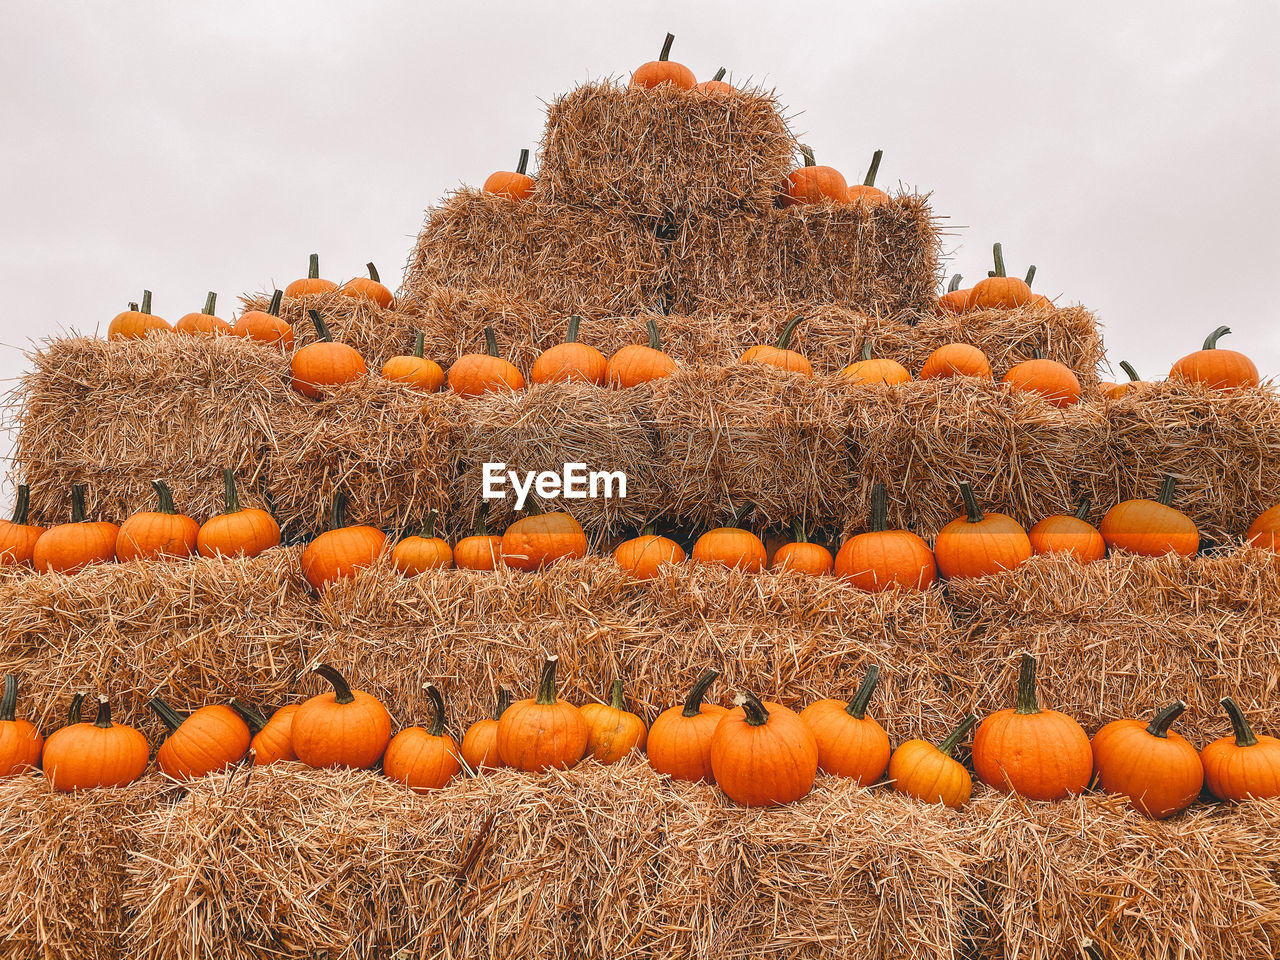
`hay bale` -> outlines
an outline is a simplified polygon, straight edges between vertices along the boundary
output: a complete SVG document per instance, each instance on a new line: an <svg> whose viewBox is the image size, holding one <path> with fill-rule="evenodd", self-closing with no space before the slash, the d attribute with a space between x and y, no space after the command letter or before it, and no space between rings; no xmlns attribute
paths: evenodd
<svg viewBox="0 0 1280 960"><path fill-rule="evenodd" d="M585 84L553 100L548 107L537 178L538 196L560 203L585 205L665 223L745 211L760 212L771 209L794 164L795 143L772 93L749 88L730 94L680 90L669 84L642 90L608 80Z"/></svg>

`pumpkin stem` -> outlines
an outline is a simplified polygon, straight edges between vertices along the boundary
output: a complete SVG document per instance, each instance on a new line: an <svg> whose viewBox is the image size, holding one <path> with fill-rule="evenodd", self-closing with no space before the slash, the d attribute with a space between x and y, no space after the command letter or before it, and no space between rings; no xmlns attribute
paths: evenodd
<svg viewBox="0 0 1280 960"><path fill-rule="evenodd" d="M223 469L224 484L225 514L233 514L239 512L240 508L234 473L232 469L228 468Z"/></svg>
<svg viewBox="0 0 1280 960"><path fill-rule="evenodd" d="M153 480L152 485L157 494L158 500L158 512L167 515L174 515L177 513L174 503L171 490L165 482L161 480Z"/></svg>
<svg viewBox="0 0 1280 960"><path fill-rule="evenodd" d="M94 725L101 728L107 729L112 727L111 709L108 700L106 696L100 695L98 699L98 710Z"/></svg>
<svg viewBox="0 0 1280 960"><path fill-rule="evenodd" d="M853 697L846 706L846 713L858 720L864 719L867 706L879 681L880 671L878 665L873 664L869 667L861 684Z"/></svg>
<svg viewBox="0 0 1280 960"><path fill-rule="evenodd" d="M30 488L28 484L21 484L18 488L11 522L16 525L26 525L29 517Z"/></svg>
<svg viewBox="0 0 1280 960"><path fill-rule="evenodd" d="M334 495L331 509L330 524L330 530L337 530L346 526L346 515L347 495L344 490L338 489Z"/></svg>
<svg viewBox="0 0 1280 960"><path fill-rule="evenodd" d="M1231 333L1230 327L1225 326L1221 326L1212 333L1205 339L1202 349L1209 350L1217 348L1217 342L1221 336L1227 335Z"/></svg>
<svg viewBox="0 0 1280 960"><path fill-rule="evenodd" d="M496 721L500 719L512 702L512 695L510 691L504 687L499 687L495 703L495 707L493 713L493 719Z"/></svg>
<svg viewBox="0 0 1280 960"><path fill-rule="evenodd" d="M1121 360L1119 364L1129 378L1131 382L1136 382L1140 381L1140 377L1132 364L1125 360Z"/></svg>
<svg viewBox="0 0 1280 960"><path fill-rule="evenodd" d="M949 758L957 745L978 722L978 716L971 712L938 746L938 751Z"/></svg>
<svg viewBox="0 0 1280 960"><path fill-rule="evenodd" d="M491 326L484 327L484 335L488 354L493 357L498 357L499 355L495 332Z"/></svg>
<svg viewBox="0 0 1280 960"><path fill-rule="evenodd" d="M868 361L872 359L873 351L871 339L865 340L860 353L860 360L864 361Z"/></svg>
<svg viewBox="0 0 1280 960"><path fill-rule="evenodd" d="M1171 506L1177 483L1177 478L1170 473L1164 479L1157 501L1164 506Z"/></svg>
<svg viewBox="0 0 1280 960"><path fill-rule="evenodd" d="M1041 348L1037 346L1033 348L1033 359L1044 359L1044 354Z"/></svg>
<svg viewBox="0 0 1280 960"><path fill-rule="evenodd" d="M887 489L885 484L877 483L872 486L869 528L871 532L882 532L888 529L887 514Z"/></svg>
<svg viewBox="0 0 1280 960"><path fill-rule="evenodd" d="M237 699L233 698L228 701L228 705L238 714L242 717L253 733L260 732L268 724L268 719L261 713L251 706Z"/></svg>
<svg viewBox="0 0 1280 960"><path fill-rule="evenodd" d="M1036 659L1031 653L1022 653L1017 688L1017 695L1015 712L1019 715L1037 714L1041 712L1038 702L1036 687Z"/></svg>
<svg viewBox="0 0 1280 960"><path fill-rule="evenodd" d="M747 725L758 727L767 724L769 718L769 714L767 709L759 698L749 691L743 691L736 699L736 703L743 708Z"/></svg>
<svg viewBox="0 0 1280 960"><path fill-rule="evenodd" d="M656 532L656 526L654 521L648 521L639 532L639 536L654 536Z"/></svg>
<svg viewBox="0 0 1280 960"><path fill-rule="evenodd" d="M152 293L150 290L144 290L141 305L141 313L151 315Z"/></svg>
<svg viewBox="0 0 1280 960"><path fill-rule="evenodd" d="M279 316L279 312L283 296L283 290L275 289L273 293L267 313L272 316Z"/></svg>
<svg viewBox="0 0 1280 960"><path fill-rule="evenodd" d="M659 329L655 319L651 318L646 323L647 328L650 348L656 350L661 350L661 342Z"/></svg>
<svg viewBox="0 0 1280 960"><path fill-rule="evenodd" d="M883 154L883 149L878 149L874 152L873 157L864 181L864 185L870 187L874 186L876 178Z"/></svg>
<svg viewBox="0 0 1280 960"><path fill-rule="evenodd" d="M68 725L74 725L79 724L82 720L82 705L86 695L83 693L76 693L72 699L68 711Z"/></svg>
<svg viewBox="0 0 1280 960"><path fill-rule="evenodd" d="M130 301L128 305L129 310L135 312L139 312L139 306L137 302Z"/></svg>
<svg viewBox="0 0 1280 960"><path fill-rule="evenodd" d="M0 698L0 722L10 722L15 720L16 714L16 705L18 685L18 680L15 675L7 674L4 679L4 689L3 694Z"/></svg>
<svg viewBox="0 0 1280 960"><path fill-rule="evenodd" d="M309 309L308 314L314 325L317 333L317 340L324 342L332 342L332 335L325 321L319 312L314 309Z"/></svg>
<svg viewBox="0 0 1280 960"><path fill-rule="evenodd" d="M624 697L622 676L614 677L611 687L610 705L614 710L626 712L626 703Z"/></svg>
<svg viewBox="0 0 1280 960"><path fill-rule="evenodd" d="M817 164L814 153L811 147L807 145L801 145L801 151L803 159L803 165L806 167L811 167Z"/></svg>
<svg viewBox="0 0 1280 960"><path fill-rule="evenodd" d="M700 716L704 698L710 686L720 675L718 670L711 668L705 671L695 683L686 698L682 712L683 717L690 718Z"/></svg>
<svg viewBox="0 0 1280 960"><path fill-rule="evenodd" d="M487 517L489 503L486 501L481 504L477 513L477 519L474 525L472 533L473 536L488 536Z"/></svg>
<svg viewBox="0 0 1280 960"><path fill-rule="evenodd" d="M435 534L435 526L437 518L437 511L433 510L429 513L420 530L419 536L428 539L434 538Z"/></svg>
<svg viewBox="0 0 1280 960"><path fill-rule="evenodd" d="M540 705L550 705L556 703L556 671L558 663L558 656L552 655L547 657L544 663L535 699L536 703Z"/></svg>
<svg viewBox="0 0 1280 960"><path fill-rule="evenodd" d="M787 349L792 334L798 324L804 319L803 315L797 315L788 322L783 328L776 342L777 349Z"/></svg>
<svg viewBox="0 0 1280 960"><path fill-rule="evenodd" d="M425 341L425 335L423 331L418 331L415 338L415 344L412 356L419 358L424 357Z"/></svg>
<svg viewBox="0 0 1280 960"><path fill-rule="evenodd" d="M568 324L568 329L565 343L572 343L578 341L579 329L581 321L581 317L574 313L570 318Z"/></svg>
<svg viewBox="0 0 1280 960"><path fill-rule="evenodd" d="M972 487L968 482L961 482L959 486L966 512L966 518L969 523L981 523L985 518Z"/></svg>
<svg viewBox="0 0 1280 960"><path fill-rule="evenodd" d="M333 686L335 693L335 703L344 705L351 703L355 700L350 687L345 679L335 668L328 664L320 663L311 671L320 675Z"/></svg>
<svg viewBox="0 0 1280 960"><path fill-rule="evenodd" d="M431 719L427 728L428 734L435 737L441 737L444 733L444 721L445 707L443 697L439 689L433 684L427 684L426 692L430 702Z"/></svg>
<svg viewBox="0 0 1280 960"><path fill-rule="evenodd" d="M947 287L947 293L951 293L955 292L960 288L960 284L962 280L962 275L957 273L951 277Z"/></svg>
<svg viewBox="0 0 1280 960"><path fill-rule="evenodd" d="M1220 702L1230 718L1232 724L1236 746L1241 747L1248 747L1256 745L1258 741L1251 728L1245 716L1238 706L1231 697L1224 697Z"/></svg>
<svg viewBox="0 0 1280 960"><path fill-rule="evenodd" d="M319 270L318 253L312 253L309 258L308 279L319 279Z"/></svg>
<svg viewBox="0 0 1280 960"><path fill-rule="evenodd" d="M151 698L149 706L160 718L171 731L175 731L181 726L183 719L174 709L158 696Z"/></svg>
<svg viewBox="0 0 1280 960"><path fill-rule="evenodd" d="M207 295L205 302L203 313L211 316L215 314L217 294L211 290Z"/></svg>
<svg viewBox="0 0 1280 960"><path fill-rule="evenodd" d="M993 244L993 255L995 267L994 275L1000 277L1006 277L1006 270L1003 255L1002 247L1000 243Z"/></svg>
<svg viewBox="0 0 1280 960"><path fill-rule="evenodd" d="M712 77L712 81L715 82L722 81L726 73L726 68L722 65Z"/></svg>
<svg viewBox="0 0 1280 960"><path fill-rule="evenodd" d="M369 278L375 282L380 282L380 276L374 263L369 261L366 265L369 276Z"/></svg>
<svg viewBox="0 0 1280 960"><path fill-rule="evenodd" d="M526 173L530 152L527 148L523 148L520 152L515 172L524 176Z"/></svg>
<svg viewBox="0 0 1280 960"><path fill-rule="evenodd" d="M671 48L675 38L673 33L667 33L662 49L659 56L659 61L668 61Z"/></svg>
<svg viewBox="0 0 1280 960"><path fill-rule="evenodd" d="M793 520L792 527L794 543L809 543L806 533L803 520L798 517Z"/></svg>
<svg viewBox="0 0 1280 960"><path fill-rule="evenodd" d="M1159 738L1166 739L1170 725L1188 708L1184 701L1178 700L1169 704L1157 712L1146 729L1147 734Z"/></svg>
<svg viewBox="0 0 1280 960"><path fill-rule="evenodd" d="M1025 277L1024 281L1029 287L1032 283L1036 274L1036 267L1033 263L1029 268Z"/></svg>
<svg viewBox="0 0 1280 960"><path fill-rule="evenodd" d="M1086 521L1092 506L1092 501L1090 497L1086 496L1082 496L1078 502L1074 515L1078 520Z"/></svg>
<svg viewBox="0 0 1280 960"><path fill-rule="evenodd" d="M73 485L71 491L72 497L71 522L76 523L80 523L85 522L86 516L85 500L86 490L85 485Z"/></svg>

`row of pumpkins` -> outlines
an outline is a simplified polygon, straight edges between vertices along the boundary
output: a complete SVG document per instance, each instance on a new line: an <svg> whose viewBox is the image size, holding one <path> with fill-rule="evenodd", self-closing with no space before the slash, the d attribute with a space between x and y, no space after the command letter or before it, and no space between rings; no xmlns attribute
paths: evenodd
<svg viewBox="0 0 1280 960"><path fill-rule="evenodd" d="M606 765L643 751L654 770L678 780L715 782L732 801L749 807L790 803L808 794L819 770L870 786L888 779L894 788L925 802L960 808L971 798L972 776L952 752L976 724L971 760L978 778L992 787L1038 801L1059 800L1091 786L1127 797L1134 808L1151 818L1164 819L1190 807L1205 786L1222 801L1280 797L1280 739L1254 733L1234 700L1222 699L1234 732L1198 750L1170 727L1187 705L1176 700L1148 721L1125 719L1110 722L1091 739L1073 718L1038 703L1034 656L1022 655L1015 705L982 719L971 713L940 745L912 738L893 751L887 732L867 711L880 672L874 665L851 700L822 699L797 712L742 691L731 710L703 700L718 671L706 671L683 704L666 708L650 726L626 707L621 679L614 679L609 702L576 706L556 697L557 657L547 657L534 697L513 703L503 689L492 717L472 724L460 744L445 732L445 700L433 684L426 688L431 707L427 726L409 726L392 735L392 718L378 698L352 687L335 668L322 663L315 670L334 690L279 709L268 719L240 701L202 707L184 719L158 696L149 705L171 731L156 753L158 769L177 780L198 778L246 760L257 766L295 759L315 768L372 768L380 762L386 776L420 792L441 788L460 773L505 767L533 773L572 767L588 757ZM82 694L74 698L67 725L45 739L31 722L16 719L17 678L7 675L0 711L0 777L27 772L40 765L55 790L63 791L124 786L140 777L149 765L150 745L138 730L112 721L108 700L101 696L95 722L80 720Z"/></svg>

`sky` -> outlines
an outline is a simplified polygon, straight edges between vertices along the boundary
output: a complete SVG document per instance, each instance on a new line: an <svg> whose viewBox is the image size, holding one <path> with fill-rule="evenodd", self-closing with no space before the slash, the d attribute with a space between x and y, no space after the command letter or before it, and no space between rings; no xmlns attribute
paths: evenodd
<svg viewBox="0 0 1280 960"><path fill-rule="evenodd" d="M319 251L323 275L344 280L373 260L394 288L426 207L462 184L478 184L540 138L546 101L586 80L623 75L656 55L667 30L677 34L673 55L703 79L725 64L732 80L774 88L803 140L856 181L875 148L885 149L879 184L924 190L947 226L948 272L985 277L992 241L1002 241L1012 271L1036 263L1038 291L1092 308L1102 322L1109 355L1156 377L1222 323L1235 332L1222 343L1249 352L1265 377L1280 373L1280 310L1276 308L1280 150L1280 4L1219 0L1212 4L1151 0L1062 4L903 0L795 5L756 2L545 3L299 2L36 4L0 0L0 281L8 292L0 317L0 386L11 387L33 342L75 331L103 335L111 318L149 287L157 313L171 320L200 307L208 290L220 293L219 316L230 316L242 291L268 289L304 274L308 253Z"/></svg>

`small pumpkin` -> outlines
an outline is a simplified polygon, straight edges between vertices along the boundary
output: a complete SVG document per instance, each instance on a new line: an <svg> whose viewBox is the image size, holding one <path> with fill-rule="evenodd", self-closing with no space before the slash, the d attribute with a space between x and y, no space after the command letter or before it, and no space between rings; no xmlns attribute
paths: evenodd
<svg viewBox="0 0 1280 960"><path fill-rule="evenodd" d="M508 527L501 540L501 559L505 565L526 571L535 570L564 558L585 556L587 551L586 536L578 522L569 514L561 512L538 513L518 519Z"/></svg>
<svg viewBox="0 0 1280 960"><path fill-rule="evenodd" d="M1280 551L1280 504L1265 510L1255 519L1246 532L1246 539L1252 546L1275 551ZM0 532L0 549L3 549L3 534Z"/></svg>
<svg viewBox="0 0 1280 960"><path fill-rule="evenodd" d="M117 315L111 322L108 329L108 340L143 339L155 332L171 332L172 328L165 320L151 313L152 292L144 289L141 308L135 303L129 303L129 309Z"/></svg>
<svg viewBox="0 0 1280 960"><path fill-rule="evenodd" d="M1134 719L1123 719L1110 722L1097 731L1091 742L1096 783L1104 791L1129 797L1131 806L1152 819L1165 819L1187 808L1199 795L1206 777L1199 753L1186 739L1168 728L1187 708L1186 702L1176 701L1159 710L1149 723Z"/></svg>
<svg viewBox="0 0 1280 960"><path fill-rule="evenodd" d="M489 534L483 510L479 515L472 535L458 540L453 549L454 561L457 568L482 571L495 571L502 561L502 537Z"/></svg>
<svg viewBox="0 0 1280 960"><path fill-rule="evenodd" d="M1034 525L1027 534L1034 554L1064 553L1070 555L1082 564L1092 563L1103 558L1106 553L1106 543L1098 529L1086 521L1093 502L1087 497L1082 496L1073 515L1055 515L1044 518Z"/></svg>
<svg viewBox="0 0 1280 960"><path fill-rule="evenodd" d="M1129 379L1121 384L1110 383L1101 385L1102 392L1110 399L1118 399L1132 392L1148 385L1141 380L1135 368L1127 361L1120 361L1120 365Z"/></svg>
<svg viewBox="0 0 1280 960"><path fill-rule="evenodd" d="M394 305L394 296L389 288L381 282L380 276L374 263L370 262L366 264L369 277L356 277L346 282L338 291L344 296L355 299L367 299L384 309L391 309Z"/></svg>
<svg viewBox="0 0 1280 960"><path fill-rule="evenodd" d="M919 738L903 742L889 759L888 777L895 790L929 804L940 804L953 809L961 809L972 796L972 779L967 769L952 756L954 749L978 721L977 714L970 714L937 746Z"/></svg>
<svg viewBox="0 0 1280 960"><path fill-rule="evenodd" d="M526 172L530 153L528 149L521 149L515 171L501 171L491 174L486 180L482 188L483 192L503 196L516 201L527 200L532 194L536 182Z"/></svg>
<svg viewBox="0 0 1280 960"><path fill-rule="evenodd" d="M939 572L948 579L983 576L1017 568L1031 556L1032 548L1026 531L1013 518L998 512L984 513L969 483L965 482L959 485L967 514L947 524L935 538L934 552Z"/></svg>
<svg viewBox="0 0 1280 960"><path fill-rule="evenodd" d="M255 508L240 508L234 473L231 469L223 469L225 492L224 512L211 518L201 526L196 538L196 550L202 557L233 556L254 557L281 544L281 533L279 525L268 511Z"/></svg>
<svg viewBox="0 0 1280 960"><path fill-rule="evenodd" d="M937 566L933 552L925 541L913 532L899 529L888 530L887 511L887 490L884 484L876 483L872 489L868 532L854 536L841 547L834 561L834 573L857 588L871 592L880 592L892 587L914 590L925 590L937 579Z"/></svg>
<svg viewBox="0 0 1280 960"><path fill-rule="evenodd" d="M994 275L980 281L973 286L970 302L973 309L1011 309L1029 304L1037 296L1031 291L1029 280L1007 276L1001 244L997 243L993 245L993 254L995 265Z"/></svg>
<svg viewBox="0 0 1280 960"><path fill-rule="evenodd" d="M159 696L152 698L149 705L171 732L156 753L158 767L169 777L180 780L196 779L225 768L242 760L250 748L251 734L247 723L233 707L222 704L209 705L198 709L184 719Z"/></svg>
<svg viewBox="0 0 1280 960"><path fill-rule="evenodd" d="M626 709L622 678L617 676L611 684L610 703L588 703L578 709L587 725L588 735L585 754L603 764L616 763L633 751L644 752L648 732L642 718Z"/></svg>
<svg viewBox="0 0 1280 960"><path fill-rule="evenodd" d="M84 695L77 695L72 707L70 723L47 737L43 754L43 770L52 788L60 792L70 792L101 787L122 787L134 782L143 774L149 762L150 752L146 738L137 730L129 726L112 722L110 706L106 697L99 697L98 713L95 722L80 722L79 705Z"/></svg>
<svg viewBox="0 0 1280 960"><path fill-rule="evenodd" d="M813 734L806 723L793 711L779 704L763 702L748 690L736 697L737 707L722 716L711 739L710 758L715 781L730 799L745 806L765 806L791 803L806 796L812 788L818 767L818 748Z"/></svg>
<svg viewBox="0 0 1280 960"><path fill-rule="evenodd" d="M333 341L330 330L319 312L313 309L308 311L317 333L317 340L304 346L294 353L290 363L293 389L314 400L320 396L321 388L335 386L354 382L367 374L367 366L357 351L349 345Z"/></svg>
<svg viewBox="0 0 1280 960"><path fill-rule="evenodd" d="M526 772L544 772L551 769L568 769L580 761L585 753L589 736L588 726L579 708L556 697L556 671L559 658L553 655L546 658L535 697L512 703L498 721L497 744L500 757L505 765Z"/></svg>
<svg viewBox="0 0 1280 960"><path fill-rule="evenodd" d="M402 539L393 550L393 561L398 570L406 575L415 576L431 569L446 569L453 566L453 552L446 540L435 536L434 532L436 513L432 510L419 534Z"/></svg>
<svg viewBox="0 0 1280 960"><path fill-rule="evenodd" d="M279 346L283 352L292 351L294 344L294 334L292 325L278 315L284 293L278 289L273 292L270 303L266 311L253 310L243 312L233 325L233 332L240 337L269 345Z"/></svg>
<svg viewBox="0 0 1280 960"><path fill-rule="evenodd" d="M308 274L306 278L296 280L287 285L284 291L284 297L295 298L320 295L334 292L338 289L337 284L331 281L319 277L318 253L311 253L309 260Z"/></svg>
<svg viewBox="0 0 1280 960"><path fill-rule="evenodd" d="M0 778L28 772L38 766L42 753L44 738L36 726L27 720L16 718L18 678L8 673L4 678L3 694L0 698Z"/></svg>
<svg viewBox="0 0 1280 960"><path fill-rule="evenodd" d="M716 669L707 669L692 687L683 705L669 707L657 717L648 732L647 751L650 764L656 771L677 780L714 782L714 773L711 766L710 745L717 726L727 710L720 705L704 703L706 692L720 674Z"/></svg>
<svg viewBox="0 0 1280 960"><path fill-rule="evenodd" d="M316 592L321 592L330 583L355 576L357 570L370 566L384 550L387 538L379 529L365 525L346 526L345 515L347 499L346 493L340 490L334 494L329 529L310 542L301 556L301 566L304 577Z"/></svg>
<svg viewBox="0 0 1280 960"><path fill-rule="evenodd" d="M895 360L884 358L873 358L873 349L871 339L864 340L859 360L846 366L840 371L839 376L845 382L854 385L867 385L872 384L895 385L908 382L912 379L908 370Z"/></svg>
<svg viewBox="0 0 1280 960"><path fill-rule="evenodd" d="M519 390L525 387L524 378L515 365L500 357L493 327L487 326L483 329L488 353L463 355L453 363L448 372L448 384L454 392L465 397L477 397L489 391L502 389Z"/></svg>
<svg viewBox="0 0 1280 960"><path fill-rule="evenodd" d="M1206 784L1213 795L1224 801L1240 802L1250 799L1259 800L1280 797L1280 738L1255 734L1243 713L1231 697L1220 700L1232 723L1233 734L1209 743L1201 752Z"/></svg>
<svg viewBox="0 0 1280 960"><path fill-rule="evenodd" d="M435 362L424 357L425 335L420 330L416 335L414 349L412 355L392 356L381 368L381 376L392 381L406 384L421 391L430 393L435 392L443 386L446 378L443 369Z"/></svg>
<svg viewBox="0 0 1280 960"><path fill-rule="evenodd" d="M300 705L292 704L281 707L267 719L251 707L233 699L228 704L244 718L252 733L250 748L253 754L253 766L264 766L278 762L298 760L292 745L292 723Z"/></svg>
<svg viewBox="0 0 1280 960"><path fill-rule="evenodd" d="M1035 358L1015 364L1006 373L1000 382L1008 385L1013 392L1037 394L1050 404L1060 409L1080 403L1081 387L1078 379L1070 368L1060 362L1043 358L1037 349Z"/></svg>
<svg viewBox="0 0 1280 960"><path fill-rule="evenodd" d="M849 198L849 188L843 174L828 165L817 165L813 150L808 146L801 146L803 165L793 170L788 176L785 191L781 198L783 207L828 202L846 203Z"/></svg>
<svg viewBox="0 0 1280 960"><path fill-rule="evenodd" d="M649 580L655 577L663 564L680 564L686 560L686 554L677 542L667 537L654 534L651 525L639 536L623 542L613 551L613 559L634 578L640 580Z"/></svg>
<svg viewBox="0 0 1280 960"><path fill-rule="evenodd" d="M957 315L967 311L971 306L972 288L961 289L960 284L963 278L961 274L955 274L950 279L945 293L939 299L938 308L939 314Z"/></svg>
<svg viewBox="0 0 1280 960"><path fill-rule="evenodd" d="M29 523L30 486L22 483L17 490L14 509L11 520L7 521L0 520L0 566L27 564L31 563L35 545L46 529Z"/></svg>
<svg viewBox="0 0 1280 960"><path fill-rule="evenodd" d="M1100 525L1100 532L1108 547L1123 549L1141 556L1162 556L1172 552L1193 557L1199 549L1199 531L1194 522L1185 514L1171 506L1177 481L1173 475L1166 475L1157 500L1130 499L1113 506L1104 517Z"/></svg>
<svg viewBox="0 0 1280 960"><path fill-rule="evenodd" d="M659 330L655 318L647 320L648 346L632 344L621 347L608 361L606 367L606 381L612 386L628 388L669 376L676 370L676 362L663 351Z"/></svg>
<svg viewBox="0 0 1280 960"><path fill-rule="evenodd" d="M790 570L815 576L824 576L832 572L833 558L829 550L818 544L809 542L802 520L796 519L793 525L793 541L783 545L776 550L769 566L770 571Z"/></svg>
<svg viewBox="0 0 1280 960"><path fill-rule="evenodd" d="M698 83L694 89L706 93L719 93L732 94L738 92L736 88L723 80L727 72L725 67L720 66L711 80Z"/></svg>
<svg viewBox="0 0 1280 960"><path fill-rule="evenodd" d="M115 561L115 547L120 527L110 522L88 522L85 518L85 486L76 484L71 490L72 498L71 522L54 526L46 530L36 541L32 549L32 563L35 569L44 572L74 573L93 563Z"/></svg>
<svg viewBox="0 0 1280 960"><path fill-rule="evenodd" d="M183 316L174 326L174 332L179 333L197 335L205 334L214 335L234 334L233 325L215 315L217 294L211 290L207 295L203 311L189 313Z"/></svg>
<svg viewBox="0 0 1280 960"><path fill-rule="evenodd" d="M1220 349L1217 344L1221 337L1231 333L1230 327L1220 326L1204 341L1202 349L1178 360L1171 369L1170 376L1201 384L1208 388L1217 390L1260 386L1260 379L1257 367L1249 357L1237 351Z"/></svg>
<svg viewBox="0 0 1280 960"><path fill-rule="evenodd" d="M937 348L927 358L919 374L919 379L923 380L936 378L973 377L989 381L993 379L990 364L984 353L976 347L966 343L950 343Z"/></svg>
<svg viewBox="0 0 1280 960"><path fill-rule="evenodd" d="M732 569L738 569L753 573L763 571L767 558L767 552L764 543L752 533L738 527L720 527L703 533L695 543L692 552L692 559L697 562L719 564Z"/></svg>
<svg viewBox="0 0 1280 960"><path fill-rule="evenodd" d="M867 173L862 184L848 186L848 200L852 203L861 202L871 204L879 204L889 202L888 194L874 185L883 154L883 150L877 149L874 153Z"/></svg>
<svg viewBox="0 0 1280 960"><path fill-rule="evenodd" d="M457 743L445 730L445 705L440 691L433 685L427 685L426 691L430 704L430 719L427 727L413 726L401 730L389 741L383 759L383 771L390 779L403 783L416 793L423 794L443 787L461 772L460 751Z"/></svg>
<svg viewBox="0 0 1280 960"><path fill-rule="evenodd" d="M741 363L759 363L769 365L790 373L799 373L807 377L813 377L812 366L806 357L796 351L788 349L790 339L797 325L805 318L798 314L785 324L774 345L759 345L749 348L741 357Z"/></svg>
<svg viewBox="0 0 1280 960"><path fill-rule="evenodd" d="M1015 707L1002 710L985 718L978 727L973 744L973 766L978 777L990 786L1034 800L1059 800L1070 794L1080 794L1088 787L1093 771L1093 755L1088 736L1075 720L1057 711L1040 709L1036 689L1036 659L1025 652L1021 659Z"/></svg>
<svg viewBox="0 0 1280 960"><path fill-rule="evenodd" d="M461 746L461 755L469 771L476 774L486 769L496 769L504 766L497 747L497 736L499 721L512 702L511 693L505 688L499 688L492 717L479 720L471 725L464 736Z"/></svg>
<svg viewBox="0 0 1280 960"><path fill-rule="evenodd" d="M331 684L334 691L312 697L301 704L293 717L291 733L293 750L300 761L314 768L336 768L369 769L381 758L391 738L391 717L378 698L360 690L353 690L342 675L329 664L320 664L312 670Z"/></svg>
<svg viewBox="0 0 1280 960"><path fill-rule="evenodd" d="M157 510L140 512L132 515L120 525L115 546L115 555L122 562L138 559L152 559L164 557L188 557L195 553L200 526L192 517L177 513L169 486L162 481L156 480L151 482L158 499Z"/></svg>
<svg viewBox="0 0 1280 960"><path fill-rule="evenodd" d="M891 748L888 735L877 721L865 713L880 676L879 666L872 664L852 700L824 699L813 702L801 710L800 717L812 732L817 746L818 768L824 772L850 778L863 786L878 782L883 777L890 760Z"/></svg>
<svg viewBox="0 0 1280 960"><path fill-rule="evenodd" d="M570 318L565 342L551 347L542 353L535 361L530 372L530 382L540 384L567 381L579 381L602 385L605 381L607 370L607 360L599 350L578 341L581 317L575 314Z"/></svg>
<svg viewBox="0 0 1280 960"><path fill-rule="evenodd" d="M696 79L692 71L687 67L669 59L671 48L675 38L673 34L667 33L658 60L644 63L632 73L631 86L648 89L667 82L682 90L692 90L696 84Z"/></svg>

